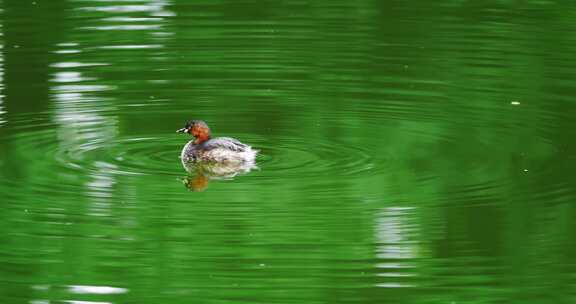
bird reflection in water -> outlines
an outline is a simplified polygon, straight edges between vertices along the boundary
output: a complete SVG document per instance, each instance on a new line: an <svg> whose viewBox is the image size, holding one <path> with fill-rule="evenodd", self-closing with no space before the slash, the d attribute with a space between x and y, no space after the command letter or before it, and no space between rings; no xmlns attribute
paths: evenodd
<svg viewBox="0 0 576 304"><path fill-rule="evenodd" d="M184 185L190 190L196 192L201 192L205 190L211 180L230 180L236 177L236 176L245 174L254 169L258 168L254 162L230 163L209 163L187 162L181 162L189 175L183 179Z"/></svg>

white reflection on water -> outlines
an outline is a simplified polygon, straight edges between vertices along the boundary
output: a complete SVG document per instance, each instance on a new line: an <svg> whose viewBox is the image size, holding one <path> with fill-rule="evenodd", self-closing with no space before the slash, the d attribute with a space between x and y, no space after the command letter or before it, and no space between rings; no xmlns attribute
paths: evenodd
<svg viewBox="0 0 576 304"><path fill-rule="evenodd" d="M94 165L95 170L90 174L91 180L85 184L87 188L86 193L91 199L90 211L87 213L91 216L101 216L105 217L111 215L110 209L113 208L113 194L114 185L116 185L116 177L111 173L117 169L115 165L103 162L95 162Z"/></svg>
<svg viewBox="0 0 576 304"><path fill-rule="evenodd" d="M85 67L102 66L106 66L110 64L102 63L92 63L72 62L59 62L50 65L51 67L60 68L72 68Z"/></svg>
<svg viewBox="0 0 576 304"><path fill-rule="evenodd" d="M108 25L104 26L86 27L85 27L81 29L94 30L153 30L160 29L162 26L158 24L154 24L156 25Z"/></svg>
<svg viewBox="0 0 576 304"><path fill-rule="evenodd" d="M114 86L102 85L81 85L75 84L73 85L67 85L55 86L52 88L56 91L63 92L77 93L75 92L96 92L101 91L112 90L116 88Z"/></svg>
<svg viewBox="0 0 576 304"><path fill-rule="evenodd" d="M97 49L112 50L122 50L127 49L125 50L138 49L155 49L162 48L165 46L156 44L150 45L152 44L147 44L145 45L118 45L104 46L96 47Z"/></svg>
<svg viewBox="0 0 576 304"><path fill-rule="evenodd" d="M168 32L163 30L166 17L172 17L177 14L167 9L171 4L171 0L151 0L144 3L132 3L135 1L125 1L127 5L119 5L118 1L93 0L81 2L84 6L75 9L79 11L94 12L101 18L95 18L89 24L79 27L80 30L89 31L103 31L107 32L128 31L138 31L146 34L154 39L154 43L127 43L125 40L120 43L115 43L114 39L109 40L109 44L92 46L91 49L102 50L123 50L146 49L157 49L164 48L164 44L157 44L158 41L170 36ZM132 41L138 41L147 42L141 38L136 38Z"/></svg>
<svg viewBox="0 0 576 304"><path fill-rule="evenodd" d="M70 285L68 286L64 286L70 294L93 295L109 295L124 294L130 291L126 288L107 286L78 285ZM111 302L92 301L78 300L67 300L63 303L88 304L111 303ZM38 291L49 291L53 287L49 285L33 285L31 289ZM49 300L43 299L35 299L30 301L31 304L46 304L51 303ZM56 289L60 289L60 287L55 285Z"/></svg>
<svg viewBox="0 0 576 304"><path fill-rule="evenodd" d="M124 288L105 286L100 286L80 285L70 285L68 289L70 293L81 294L123 294L128 292L128 289Z"/></svg>
<svg viewBox="0 0 576 304"><path fill-rule="evenodd" d="M112 302L107 302L85 301L72 300L68 300L63 302L66 302L64 303L77 304L112 304Z"/></svg>
<svg viewBox="0 0 576 304"><path fill-rule="evenodd" d="M82 77L80 72L72 71L68 71L70 72L62 71L64 72L59 72L55 73L54 77L53 82L63 83L72 82L76 82L92 80L95 78Z"/></svg>
<svg viewBox="0 0 576 304"><path fill-rule="evenodd" d="M103 21L116 22L141 22L154 21L158 21L161 19L157 17L141 17L121 16L117 16L119 17L114 17L104 18L100 19Z"/></svg>
<svg viewBox="0 0 576 304"><path fill-rule="evenodd" d="M119 30L132 30L136 36L129 40L116 38L112 35L109 39L97 40L85 45L81 43L72 42L58 43L60 50L55 52L64 58L70 58L74 61L64 60L51 65L57 69L52 78L54 98L56 102L54 109L59 142L59 153L61 160L69 166L79 170L89 178L83 183L85 197L89 199L90 204L87 213L92 216L110 216L114 203L114 190L117 183L115 172L119 170L118 165L104 161L101 156L116 145L118 134L118 120L114 113L118 112L116 106L103 97L103 92L121 90L122 83L110 85L93 76L99 74L94 72L102 67L113 74L127 58L124 52L114 56L107 50L126 50L143 49L144 55L147 49L164 48L163 39L153 34L163 32L165 17L175 15L166 9L171 4L169 0L130 1L84 0L72 0L82 7L74 8L81 22L77 28L83 32L115 33ZM91 58L107 58L107 62L86 62L82 60L84 56ZM66 55L72 50L79 50L78 54L72 56ZM144 37L140 33L149 36L152 43ZM81 18L86 15L90 18Z"/></svg>
<svg viewBox="0 0 576 304"><path fill-rule="evenodd" d="M171 3L167 0L153 0L148 3L144 4L135 4L117 5L119 1L115 0L113 5L107 5L89 6L77 8L75 9L80 11L101 12L118 13L131 12L149 12L153 16L174 16L174 12L166 9L166 7ZM106 0L93 0L89 2L101 3L112 2ZM132 1L124 1L127 2L134 2Z"/></svg>
<svg viewBox="0 0 576 304"><path fill-rule="evenodd" d="M74 54L79 53L82 51L78 49L64 49L62 50L57 50L53 52L56 54Z"/></svg>
<svg viewBox="0 0 576 304"><path fill-rule="evenodd" d="M418 276L415 260L418 256L418 247L417 238L418 228L414 218L416 208L410 207L388 207L380 210L376 223L375 236L378 244L376 255L380 262L374 266L380 270L376 275L384 280L375 285L379 287L390 288L415 287L414 278Z"/></svg>
<svg viewBox="0 0 576 304"><path fill-rule="evenodd" d="M37 285L33 285L30 287L34 290L41 291L45 291L50 289L50 285L38 284Z"/></svg>
<svg viewBox="0 0 576 304"><path fill-rule="evenodd" d="M74 42L66 42L64 43L60 43L56 45L60 48L52 52L58 54L73 54L80 53L82 49L78 48L79 44Z"/></svg>
<svg viewBox="0 0 576 304"><path fill-rule="evenodd" d="M87 81L98 81L93 77L85 77L80 70L59 70L52 76L52 83L72 83L65 85L57 85L52 87L55 101L54 114L58 137L58 155L63 155L62 159L72 167L82 170L84 174L90 177L84 184L86 197L90 198L91 203L87 213L92 216L106 216L110 215L112 195L112 188L116 184L115 177L111 172L116 166L94 160L89 162L85 160L87 153L100 147L111 145L118 135L117 121L116 117L103 115L103 110L110 110L110 107L106 105L106 101L97 95L98 92L113 89L109 86L95 85L84 85L78 84Z"/></svg>

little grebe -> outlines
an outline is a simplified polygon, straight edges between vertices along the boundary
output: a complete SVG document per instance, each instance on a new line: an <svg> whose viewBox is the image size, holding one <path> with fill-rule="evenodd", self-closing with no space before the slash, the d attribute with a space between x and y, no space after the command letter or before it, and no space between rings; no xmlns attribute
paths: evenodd
<svg viewBox="0 0 576 304"><path fill-rule="evenodd" d="M188 133L196 138L188 142L184 147L181 153L181 159L183 163L198 162L225 163L235 163L239 164L246 163L253 163L256 155L258 151L243 143L234 138L224 137L211 138L211 133L209 127L204 121L198 120L193 120L188 122L185 126L176 131L180 133Z"/></svg>

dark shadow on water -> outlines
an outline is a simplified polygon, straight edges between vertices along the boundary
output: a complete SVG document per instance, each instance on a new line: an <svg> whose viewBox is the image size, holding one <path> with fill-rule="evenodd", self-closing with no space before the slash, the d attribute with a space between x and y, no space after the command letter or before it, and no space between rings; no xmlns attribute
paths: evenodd
<svg viewBox="0 0 576 304"><path fill-rule="evenodd" d="M48 109L50 100L49 85L50 72L49 66L55 59L54 49L56 44L61 41L64 34L64 29L62 25L65 9L65 0L45 1L40 5L33 1L8 0L2 3L0 34L3 40L0 58L3 72L0 76L4 107L7 126L12 126L21 113L42 113ZM4 140L0 149L0 159L18 159L20 155L6 155L11 153L13 144L9 140ZM6 166L1 168L13 176L20 176L24 174L21 166L13 165L20 162L6 162ZM35 115L34 120L40 125L49 123L49 118L42 115ZM0 128L0 137L9 132L10 128Z"/></svg>
<svg viewBox="0 0 576 304"><path fill-rule="evenodd" d="M205 190L211 180L229 180L233 179L237 176L246 174L253 170L258 168L254 162L230 163L193 163L195 162L187 163L183 162L183 166L189 174L183 180L184 185L190 190L196 192L201 192Z"/></svg>

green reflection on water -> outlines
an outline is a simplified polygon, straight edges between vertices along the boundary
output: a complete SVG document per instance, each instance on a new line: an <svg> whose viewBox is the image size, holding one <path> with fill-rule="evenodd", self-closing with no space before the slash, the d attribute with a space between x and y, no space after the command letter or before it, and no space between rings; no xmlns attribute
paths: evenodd
<svg viewBox="0 0 576 304"><path fill-rule="evenodd" d="M458 1L414 5L365 1L274 2L100 1L61 1L42 2L3 1L2 20L0 127L0 194L3 211L0 216L0 270L2 303L77 301L115 303L342 303L570 303L574 301L574 177L574 48L572 7L543 1L473 3ZM256 169L232 178L201 178L182 169L177 155L188 139L173 132L191 117L207 120L217 136L234 136L262 151Z"/></svg>

